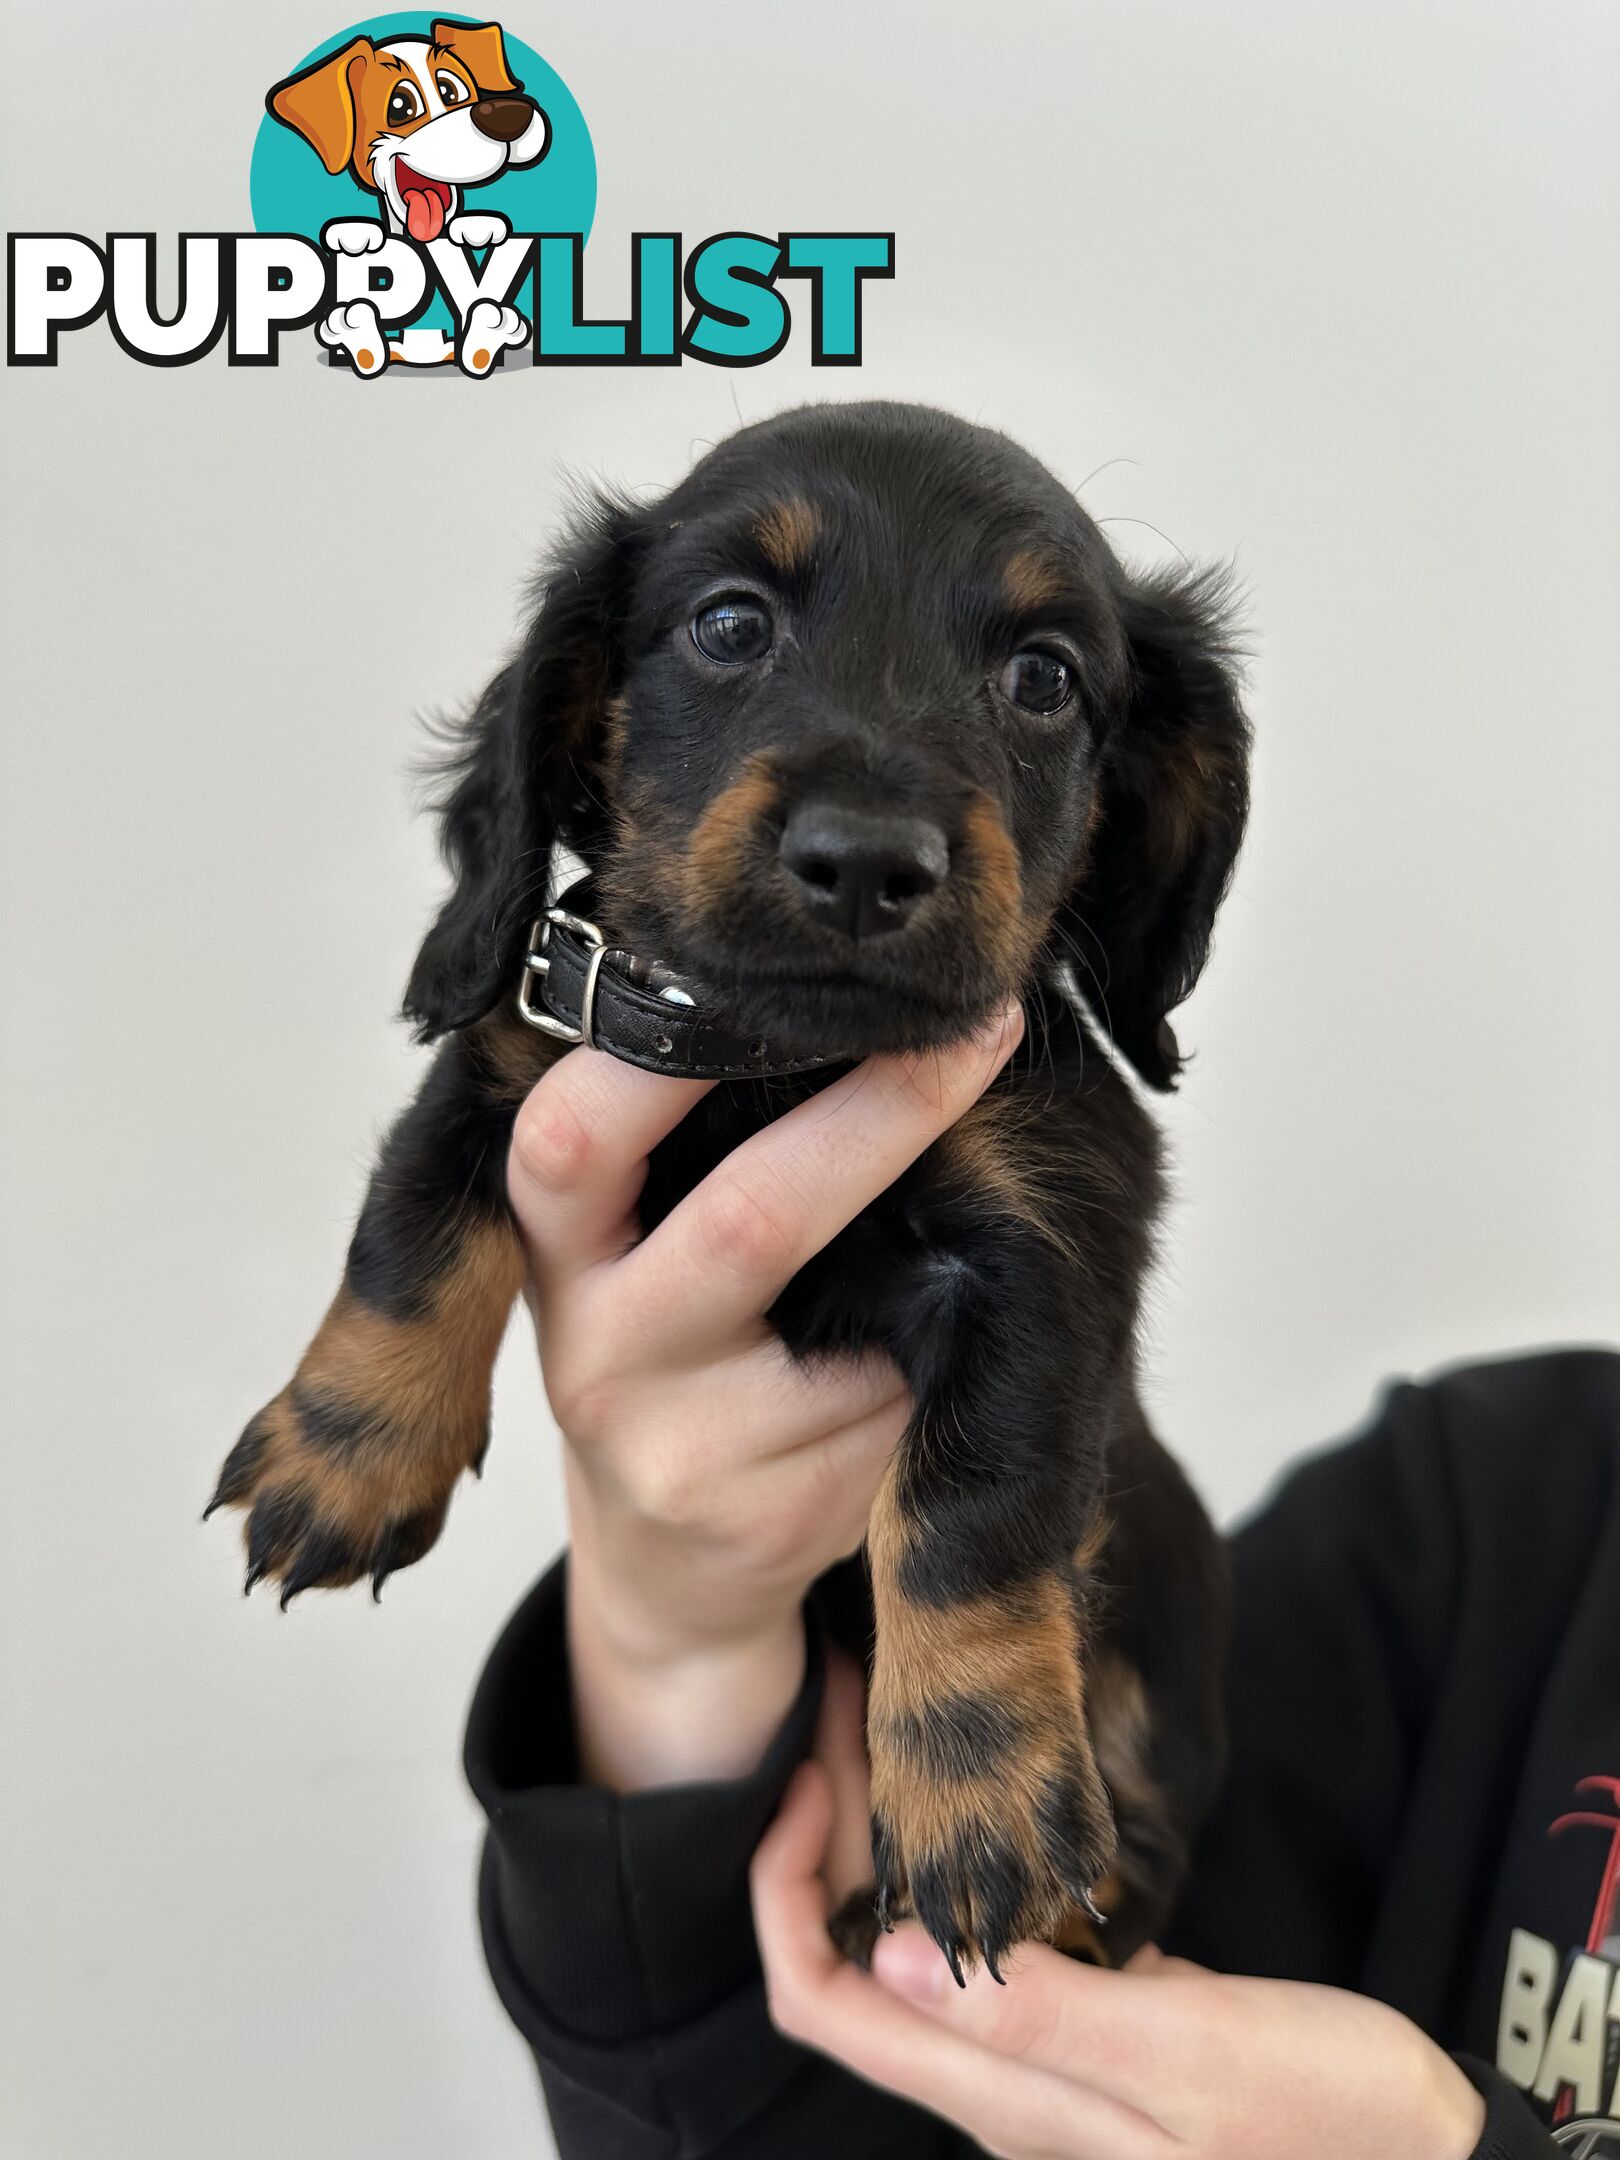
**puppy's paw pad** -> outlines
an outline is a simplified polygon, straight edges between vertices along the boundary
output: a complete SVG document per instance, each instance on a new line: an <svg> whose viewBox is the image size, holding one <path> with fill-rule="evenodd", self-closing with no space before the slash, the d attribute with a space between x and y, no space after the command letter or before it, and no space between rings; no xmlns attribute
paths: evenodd
<svg viewBox="0 0 1620 2160"><path fill-rule="evenodd" d="M317 337L326 347L346 353L356 372L368 377L380 374L388 363L388 347L378 311L370 301L360 300L334 306L316 326Z"/></svg>
<svg viewBox="0 0 1620 2160"><path fill-rule="evenodd" d="M529 336L529 326L514 307L479 300L469 311L458 341L458 362L465 373L477 377L487 375L505 350L521 346Z"/></svg>

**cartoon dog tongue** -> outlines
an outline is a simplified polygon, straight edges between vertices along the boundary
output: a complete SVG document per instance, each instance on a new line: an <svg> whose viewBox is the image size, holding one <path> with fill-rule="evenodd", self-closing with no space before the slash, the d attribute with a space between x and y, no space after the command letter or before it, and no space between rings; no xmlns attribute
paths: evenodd
<svg viewBox="0 0 1620 2160"><path fill-rule="evenodd" d="M411 238L418 243L429 243L438 237L444 224L444 208L442 198L436 190L408 189L402 193L407 216L407 229Z"/></svg>

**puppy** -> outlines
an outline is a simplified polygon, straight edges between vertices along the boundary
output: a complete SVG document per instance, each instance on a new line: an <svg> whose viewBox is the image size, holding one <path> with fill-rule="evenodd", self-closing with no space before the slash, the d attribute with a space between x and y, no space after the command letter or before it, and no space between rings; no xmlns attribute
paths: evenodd
<svg viewBox="0 0 1620 2160"><path fill-rule="evenodd" d="M335 220L322 235L329 245L353 255L375 252L389 235L405 235L426 246L446 234L454 242L482 249L510 230L499 216L461 213L464 189L494 181L509 167L535 165L550 148L550 120L509 72L500 25L434 22L430 39L404 34L378 45L363 35L310 68L275 85L266 100L270 114L307 140L332 175L349 171L360 186L378 195L383 221ZM380 372L391 353L375 306L364 300L333 308L319 329L323 342L344 350L362 375ZM521 319L514 310L476 303L461 340L469 372L484 373L503 345L521 342ZM443 358L443 339L431 333L422 358ZM394 356L415 359L417 347L402 340ZM483 364L470 364L481 348Z"/></svg>
<svg viewBox="0 0 1620 2160"><path fill-rule="evenodd" d="M491 1366L524 1271L504 1187L515 1110L565 1040L617 1028L625 1055L729 1073L653 1157L641 1207L650 1228L745 1136L856 1057L946 1045L1016 995L1027 1013L1026 1043L978 1106L786 1288L769 1317L798 1356L886 1348L908 1379L915 1414L874 1505L854 1637L870 1654L869 1737L879 1912L915 1912L958 1971L1034 1937L1120 1958L1163 1923L1219 1768L1224 1576L1211 1526L1138 1407L1132 1347L1161 1184L1156 1129L1116 1060L1168 1090L1181 1062L1166 1018L1197 980L1247 816L1247 743L1219 578L1129 574L1064 486L1006 437L923 408L879 403L809 407L740 431L658 503L597 502L556 558L525 641L468 719L442 813L453 890L417 956L404 1009L440 1053L382 1152L335 1301L289 1386L252 1421L226 1462L213 1502L247 1509L248 1587L268 1575L282 1592L384 1577L434 1544L455 1481L485 1453ZM591 865L591 882L537 924L560 843Z"/></svg>

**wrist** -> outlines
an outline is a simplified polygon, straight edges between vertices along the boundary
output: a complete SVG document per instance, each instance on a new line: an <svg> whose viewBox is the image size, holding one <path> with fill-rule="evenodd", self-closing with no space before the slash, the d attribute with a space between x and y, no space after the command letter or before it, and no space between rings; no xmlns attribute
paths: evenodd
<svg viewBox="0 0 1620 2160"><path fill-rule="evenodd" d="M655 1617L618 1595L577 1548L570 1553L567 1590L568 1637L581 1774L587 1781L625 1792L662 1785L741 1778L754 1769L794 1703L803 1681L807 1646L802 1611L796 1606L733 1632L693 1638L680 1629L659 1630Z"/></svg>

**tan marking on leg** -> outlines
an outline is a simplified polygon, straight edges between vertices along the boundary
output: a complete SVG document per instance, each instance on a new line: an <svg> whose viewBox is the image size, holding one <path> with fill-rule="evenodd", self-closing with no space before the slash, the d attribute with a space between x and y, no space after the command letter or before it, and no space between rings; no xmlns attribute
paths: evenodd
<svg viewBox="0 0 1620 2160"><path fill-rule="evenodd" d="M443 1507L458 1476L478 1460L487 1430L493 1365L525 1268L514 1226L504 1220L463 1230L454 1258L437 1281L428 1311L412 1319L394 1319L363 1303L346 1285L340 1289L288 1386L260 1415L266 1441L251 1487L230 1503L248 1508L270 1487L294 1490L310 1498L318 1522L343 1528L362 1557L390 1523ZM362 1429L352 1444L333 1447L306 1433L296 1399L355 1420ZM367 1571L358 1564L347 1579Z"/></svg>
<svg viewBox="0 0 1620 2160"><path fill-rule="evenodd" d="M1078 1622L1068 1585L1054 1575L940 1608L916 1603L901 1588L903 1561L920 1531L898 1505L898 1465L892 1465L877 1498L867 1536L877 1632L867 1718L874 1809L895 1841L905 1878L926 1864L964 1871L952 1894L961 1936L971 1946L977 1939L970 1855L1003 1844L1017 1854L1029 1878L1017 1939L1053 1939L1074 1902L1049 1848L1048 1801L1054 1789L1064 1790L1089 1829L1091 1850L1063 1858L1094 1874L1113 1856L1109 1805L1087 1735ZM926 1776L900 1743L907 1721L960 1694L985 1699L1010 1715L1019 1734L1012 1748L977 1772L950 1777Z"/></svg>

